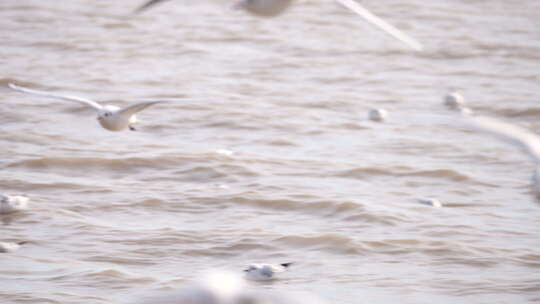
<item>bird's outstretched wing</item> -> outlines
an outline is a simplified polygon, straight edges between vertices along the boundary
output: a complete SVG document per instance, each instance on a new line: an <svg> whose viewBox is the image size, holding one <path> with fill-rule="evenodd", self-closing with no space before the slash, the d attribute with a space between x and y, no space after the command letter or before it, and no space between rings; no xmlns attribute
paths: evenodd
<svg viewBox="0 0 540 304"><path fill-rule="evenodd" d="M417 51L421 51L423 47L420 43L411 37L407 35L382 19L378 17L362 6L354 0L336 0L344 6L361 16L365 19L370 23L376 26L388 34L406 44Z"/></svg>
<svg viewBox="0 0 540 304"><path fill-rule="evenodd" d="M273 272L278 273L284 272L288 269L286 267L279 265L269 265L269 266L272 270Z"/></svg>
<svg viewBox="0 0 540 304"><path fill-rule="evenodd" d="M96 102L85 98L70 95L66 95L37 90L31 89L13 84L9 82L8 87L16 91L35 95L40 96L65 100L78 102L86 105L98 110L102 109L102 106Z"/></svg>
<svg viewBox="0 0 540 304"><path fill-rule="evenodd" d="M145 3L137 8L134 12L135 13L140 13L159 3L166 1L169 1L167 0L152 0L145 2Z"/></svg>
<svg viewBox="0 0 540 304"><path fill-rule="evenodd" d="M119 112L121 115L125 115L130 116L145 109L150 106L159 103L164 103L169 102L171 101L163 100L156 100L152 101L146 101L137 103L126 107L121 109Z"/></svg>
<svg viewBox="0 0 540 304"><path fill-rule="evenodd" d="M533 133L520 127L503 121L488 117L476 116L478 117L470 117L470 121L475 127L495 135L518 146L531 156L532 159L540 166L540 137Z"/></svg>

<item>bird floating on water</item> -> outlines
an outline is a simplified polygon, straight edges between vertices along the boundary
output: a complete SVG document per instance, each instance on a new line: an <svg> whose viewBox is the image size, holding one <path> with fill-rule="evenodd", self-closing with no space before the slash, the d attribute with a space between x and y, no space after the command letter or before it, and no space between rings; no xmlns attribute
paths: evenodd
<svg viewBox="0 0 540 304"><path fill-rule="evenodd" d="M253 264L249 265L247 269L244 270L245 274L245 278L249 280L260 281L264 281L271 280L275 279L275 274L278 273L285 272L293 263L283 263L281 264Z"/></svg>
<svg viewBox="0 0 540 304"><path fill-rule="evenodd" d="M472 115L472 112L473 113L471 109L465 106L465 100L463 96L459 92L455 91L448 93L443 99L443 103L448 109L452 110L457 111L464 115Z"/></svg>
<svg viewBox="0 0 540 304"><path fill-rule="evenodd" d="M382 122L387 118L388 114L388 112L384 109L378 109L372 108L374 109L370 109L368 113L368 119L372 121L381 122Z"/></svg>
<svg viewBox="0 0 540 304"><path fill-rule="evenodd" d="M443 104L449 109L453 111L457 111L463 115L472 115L473 113L471 109L465 106L465 99L461 93L457 91L453 91L445 95L443 99Z"/></svg>
<svg viewBox="0 0 540 304"><path fill-rule="evenodd" d="M453 91L444 96L443 101L444 105L448 107L450 109L454 110L464 106L465 104L465 100L463 96L458 92L457 91Z"/></svg>
<svg viewBox="0 0 540 304"><path fill-rule="evenodd" d="M354 0L335 0L362 17L368 22L374 25L396 39L406 44L414 50L420 51L424 48L420 43L413 38L407 35L395 27L369 11ZM232 6L234 8L243 10L255 16L264 17L275 17L285 12L290 7L294 0L239 0ZM144 11L157 4L158 4L169 0L150 0L139 7L134 11L137 13Z"/></svg>
<svg viewBox="0 0 540 304"><path fill-rule="evenodd" d="M133 125L138 122L135 114L143 110L152 105L159 103L170 102L169 100L153 100L140 102L123 108L112 105L101 105L95 101L85 98L69 95L58 94L49 92L32 89L9 83L8 86L13 90L34 95L65 100L78 102L93 108L97 113L97 119L102 127L110 131L120 131L128 128L133 131L136 130Z"/></svg>
<svg viewBox="0 0 540 304"><path fill-rule="evenodd" d="M28 205L29 198L27 196L21 195L0 195L0 214L7 214L25 210L27 209Z"/></svg>

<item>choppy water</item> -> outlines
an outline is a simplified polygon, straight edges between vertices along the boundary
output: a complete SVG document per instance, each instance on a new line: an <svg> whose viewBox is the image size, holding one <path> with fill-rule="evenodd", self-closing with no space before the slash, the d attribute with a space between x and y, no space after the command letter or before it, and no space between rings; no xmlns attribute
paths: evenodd
<svg viewBox="0 0 540 304"><path fill-rule="evenodd" d="M441 97L451 88L461 89L472 108L484 115L501 118L533 131L540 129L540 2L531 0L514 1L416 0L363 1L364 5L424 43L427 51L416 54L329 0L299 3L283 17L261 20L230 10L227 1L172 1L135 18L127 15L140 2L95 0L59 1L0 1L0 192L28 194L32 199L30 212L2 217L2 240L30 240L16 253L2 254L0 262L0 303L121 303L135 294L179 288L210 267L240 270L249 262L297 262L283 278L260 288L311 291L333 303L540 303L540 206L531 193L530 178L535 164L515 147L465 127L441 105ZM124 104L137 98L188 97L198 100L155 106L141 113L139 132L108 132L100 128L90 111L76 104L20 94L5 88L9 82ZM383 124L366 121L367 109L376 106L390 110L389 120ZM417 198L437 197L446 207L432 208L417 203ZM231 156L219 152L223 149L234 151Z"/></svg>

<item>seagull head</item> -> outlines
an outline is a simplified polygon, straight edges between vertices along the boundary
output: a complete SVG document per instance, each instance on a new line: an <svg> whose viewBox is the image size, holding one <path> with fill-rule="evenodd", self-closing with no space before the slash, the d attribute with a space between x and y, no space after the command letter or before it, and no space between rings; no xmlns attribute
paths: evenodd
<svg viewBox="0 0 540 304"><path fill-rule="evenodd" d="M111 117L113 116L113 113L110 111L103 111L98 114L98 118L97 119L101 121Z"/></svg>

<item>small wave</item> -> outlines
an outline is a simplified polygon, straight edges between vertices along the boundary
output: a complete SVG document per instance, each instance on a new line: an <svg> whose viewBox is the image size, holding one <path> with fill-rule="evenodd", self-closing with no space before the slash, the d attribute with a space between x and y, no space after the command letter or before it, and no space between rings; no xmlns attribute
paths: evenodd
<svg viewBox="0 0 540 304"><path fill-rule="evenodd" d="M7 85L10 83L15 83L23 86L30 87L39 86L39 84L26 81L22 81L18 79L14 78L11 78L7 77L9 78L0 78L0 86L4 87L7 90L12 90L7 87Z"/></svg>
<svg viewBox="0 0 540 304"><path fill-rule="evenodd" d="M422 54L424 58L443 60L458 60L469 59L484 56L484 52L482 52L467 45L464 43L472 43L472 41L466 37L460 37L459 39L465 44L458 46L446 47L442 47L433 51Z"/></svg>
<svg viewBox="0 0 540 304"><path fill-rule="evenodd" d="M128 22L109 22L111 23L106 23L102 25L103 28L111 30L116 29L122 29L126 28L129 29L134 28L133 24L132 24Z"/></svg>
<svg viewBox="0 0 540 304"><path fill-rule="evenodd" d="M70 281L75 279L81 282L100 282L100 284L122 284L126 282L142 284L152 284L158 282L158 279L151 277L133 274L118 268L104 268L101 266L93 264L83 264L77 265L82 267L77 271L64 274L48 278L48 280L55 281ZM88 270L89 267L94 268L101 268L96 270Z"/></svg>
<svg viewBox="0 0 540 304"><path fill-rule="evenodd" d="M521 300L509 301L507 302L503 301L500 303L517 303L521 302L526 303L537 303L537 301L526 301L527 293L538 294L538 280L523 278L518 278L503 280L492 278L487 278L477 277L466 282L459 280L442 280L437 283L442 288L448 288L448 286L456 286L451 290L450 294L459 297L481 295L490 295L490 299L493 299L493 295L501 294L503 290L505 296L512 295L518 295ZM486 303L493 301L489 300Z"/></svg>
<svg viewBox="0 0 540 304"><path fill-rule="evenodd" d="M108 278L123 279L131 281L129 282L148 283L153 283L159 281L154 278L135 275L127 272L116 269L104 269L98 271L92 272L85 275L90 278Z"/></svg>
<svg viewBox="0 0 540 304"><path fill-rule="evenodd" d="M398 173L397 176L418 176L434 178L440 178L449 180L459 182L467 181L471 179L469 176L465 175L453 170L449 169L438 169L436 170L429 170L417 171L405 173Z"/></svg>
<svg viewBox="0 0 540 304"><path fill-rule="evenodd" d="M356 122L343 122L345 123L337 124L335 127L339 129L354 130L368 130L372 128L366 127Z"/></svg>
<svg viewBox="0 0 540 304"><path fill-rule="evenodd" d="M73 44L61 42L43 41L39 41L41 42L34 42L29 44L28 47L33 48L47 48L56 50L60 51L65 50L74 50L79 48Z"/></svg>
<svg viewBox="0 0 540 304"><path fill-rule="evenodd" d="M284 246L306 250L314 250L340 254L362 254L366 252L365 248L360 244L354 241L353 239L343 235L331 234L325 234L327 235L313 236L287 236L272 240L280 246Z"/></svg>
<svg viewBox="0 0 540 304"><path fill-rule="evenodd" d="M472 245L450 240L433 240L422 238L406 238L404 239L399 238L395 239L391 239L372 241L374 240L364 241L362 243L366 250L372 253L386 255L384 256L419 254L425 256L426 263L433 265L446 265L451 264L471 266L484 268L498 266L501 262L499 256L508 254L504 250L488 247L483 247L479 245Z"/></svg>
<svg viewBox="0 0 540 304"><path fill-rule="evenodd" d="M299 146L296 142L285 139L274 139L270 140L264 140L263 142L266 144L273 146L286 147L290 147Z"/></svg>
<svg viewBox="0 0 540 304"><path fill-rule="evenodd" d="M540 108L536 107L532 107L534 108L519 109L511 108L507 108L497 111L498 114L502 116L519 117L533 116L535 117L540 116Z"/></svg>
<svg viewBox="0 0 540 304"><path fill-rule="evenodd" d="M348 178L363 179L370 176L379 175L395 175L392 171L379 168L372 168L369 167L365 168L359 168L349 169L332 173L331 176L337 177Z"/></svg>
<svg viewBox="0 0 540 304"><path fill-rule="evenodd" d="M36 170L45 170L55 168L68 169L81 172L81 174L86 174L91 170L96 170L101 172L106 171L115 171L119 170L127 172L131 172L146 168L165 168L172 163L159 158L137 158L137 157L118 159L93 158L87 157L78 158L62 157L55 158L47 157L43 158L40 158L20 161L12 163L7 166L9 168L26 168Z"/></svg>
<svg viewBox="0 0 540 304"><path fill-rule="evenodd" d="M242 205L259 208L271 209L290 213L294 211L307 215L325 217L330 217L349 222L361 223L365 224L374 223L393 226L405 222L409 221L404 215L390 213L379 211L367 210L362 203L351 201L341 201L313 200L284 198L268 199L258 197L256 198L249 195L242 196L233 196L228 198L227 201Z"/></svg>
<svg viewBox="0 0 540 304"><path fill-rule="evenodd" d="M209 247L210 248L194 249L189 249L181 251L183 255L184 254L188 256L204 256L223 257L227 256L234 257L244 254L247 252L254 252L258 251L267 252L273 252L277 250L277 247L266 244L261 244L260 242L252 240L243 240L238 243Z"/></svg>
<svg viewBox="0 0 540 304"><path fill-rule="evenodd" d="M196 166L187 169L174 171L174 174L180 175L182 176L181 180L198 181L215 180L221 178L236 176L251 177L260 176L260 173L253 171L241 166L226 164L222 165L210 166L204 165L200 166Z"/></svg>
<svg viewBox="0 0 540 304"><path fill-rule="evenodd" d="M504 57L513 57L518 58L521 60L526 60L535 61L540 60L540 48L521 44L518 48L515 44L502 43L498 42L489 43L483 42L477 43L479 42L475 43L475 47L487 53L493 54L493 52L497 52L497 55Z"/></svg>
<svg viewBox="0 0 540 304"><path fill-rule="evenodd" d="M34 292L31 294L27 293L21 294L23 293L16 293L12 294L8 293L7 294L3 292L1 296L4 303L37 303L58 304L62 304L66 303L64 299L59 301L51 299L51 294L47 293L46 295L40 296L36 295L40 292Z"/></svg>
<svg viewBox="0 0 540 304"><path fill-rule="evenodd" d="M137 258L133 257L127 258L129 257L111 256L90 256L84 260L86 261L93 262L105 263L109 263L118 265L147 266L155 265L159 263L159 261L152 261L145 257L141 257Z"/></svg>
<svg viewBox="0 0 540 304"><path fill-rule="evenodd" d="M247 205L257 207L280 210L293 211L295 210L300 211L305 211L310 214L318 211L325 214L334 215L342 213L349 213L353 211L365 211L364 207L354 202L343 202L321 201L315 201L307 202L304 200L295 200L286 198L276 199L250 198L249 196L241 196L237 197L231 197L229 200L237 204Z"/></svg>
<svg viewBox="0 0 540 304"><path fill-rule="evenodd" d="M413 168L403 167L392 169L385 169L368 167L366 168L357 168L334 172L331 176L339 177L360 179L364 179L368 177L380 175L385 176L416 176L432 178L439 178L460 182L472 180L469 176L465 175L453 170L449 169L421 170L414 170ZM410 172L402 172L405 170Z"/></svg>
<svg viewBox="0 0 540 304"><path fill-rule="evenodd" d="M222 178L230 175L235 176L245 176L252 177L260 174L243 166L231 164L215 153L201 154L195 160L191 157L173 156L164 156L151 158L135 157L120 158L116 159L112 158L102 158L82 157L78 158L70 157L46 157L12 162L7 164L4 168L17 168L30 169L34 171L47 170L53 169L66 170L85 175L95 172L102 174L105 172L120 172L124 174L138 173L147 169L167 171L187 165L190 167L180 170L175 170L171 174L179 174L190 180L204 180ZM202 165L197 165L196 161L207 163L213 160L224 163L214 163ZM194 161L195 165L191 165Z"/></svg>
<svg viewBox="0 0 540 304"><path fill-rule="evenodd" d="M530 268L528 267L535 268L540 268L540 254L536 253L528 253L526 254L518 255L513 258L513 261L521 265Z"/></svg>

